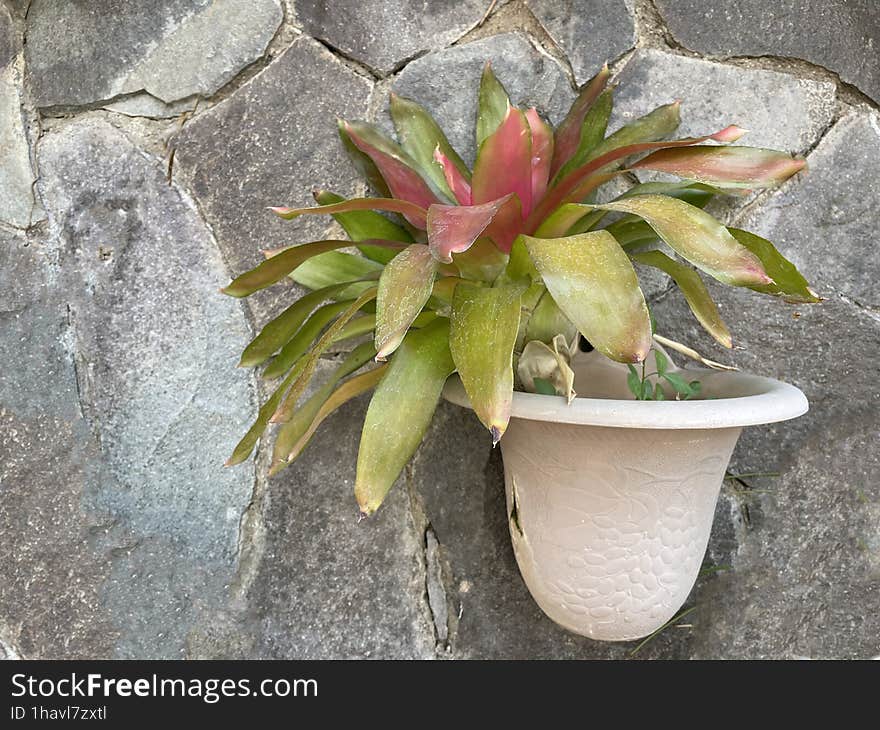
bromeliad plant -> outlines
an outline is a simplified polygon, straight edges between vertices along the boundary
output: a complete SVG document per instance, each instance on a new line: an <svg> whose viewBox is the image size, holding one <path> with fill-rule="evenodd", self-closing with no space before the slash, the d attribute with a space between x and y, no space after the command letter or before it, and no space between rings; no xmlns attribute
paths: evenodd
<svg viewBox="0 0 880 730"><path fill-rule="evenodd" d="M424 436L448 376L457 371L478 417L498 443L508 423L515 384L546 392L549 376L516 378L516 362L529 344L567 362L579 332L605 356L624 363L642 363L652 346L652 322L632 262L662 270L678 284L697 320L722 346L731 347L731 337L695 267L721 282L798 302L818 301L804 279L769 241L745 231L726 227L702 209L714 194L735 194L777 185L803 168L805 162L778 151L731 145L745 131L733 125L706 136L664 141L679 125L679 103L665 105L606 136L613 99L605 66L582 90L562 123L554 129L535 110L517 109L487 63L480 83L476 136L478 155L471 171L429 114L415 102L392 94L390 108L399 141L395 142L365 122L339 122L342 142L379 196L346 200L325 190L315 194L319 207L270 209L288 221L302 215L332 215L351 240L322 240L268 252L266 261L232 281L223 292L241 298L290 277L311 290L270 322L244 350L240 366L266 366L262 376L278 384L228 463L244 462L271 421L279 424L271 468L276 473L301 453L322 421L346 401L374 389L361 436L355 491L362 514L374 513ZM321 356L333 343L369 333L373 336L348 354L329 380L303 402L302 398ZM603 183L641 171L669 173L682 182L634 184L611 202L596 204L596 191ZM649 247L662 239L682 261ZM572 396L571 382L553 387ZM337 250L357 244L358 254Z"/></svg>

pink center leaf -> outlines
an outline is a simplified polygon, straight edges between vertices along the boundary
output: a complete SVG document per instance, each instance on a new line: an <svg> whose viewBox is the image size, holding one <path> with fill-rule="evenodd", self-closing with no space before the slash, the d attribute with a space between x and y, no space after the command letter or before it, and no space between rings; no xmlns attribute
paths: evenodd
<svg viewBox="0 0 880 730"><path fill-rule="evenodd" d="M508 107L507 114L497 129L483 142L478 153L472 180L473 203L477 205L495 200L514 192L519 199L523 217L527 216L531 209L532 199L532 175L531 134L528 121L523 113L514 107Z"/></svg>
<svg viewBox="0 0 880 730"><path fill-rule="evenodd" d="M367 125L356 125L346 122L344 129L353 143L375 163L394 198L408 201L422 208L441 202L422 177L405 160L402 151L396 151L394 143L384 137ZM404 215L411 224L418 227L418 223L406 213Z"/></svg>
<svg viewBox="0 0 880 730"><path fill-rule="evenodd" d="M525 114L531 132L531 188L533 205L544 197L549 182L554 143L552 130L548 124L541 119L536 110L533 106Z"/></svg>
<svg viewBox="0 0 880 730"><path fill-rule="evenodd" d="M433 156L435 162L441 166L447 184L460 205L470 205L473 203L471 186L469 182L450 159L443 153L438 145L435 150Z"/></svg>
<svg viewBox="0 0 880 730"><path fill-rule="evenodd" d="M498 248L507 253L522 225L519 202L514 194L508 194L500 198L485 204L466 206L451 206L435 204L428 209L427 220L428 244L432 254L438 260L445 263L452 263L452 253L460 253L470 248L478 237L484 233L492 238Z"/></svg>

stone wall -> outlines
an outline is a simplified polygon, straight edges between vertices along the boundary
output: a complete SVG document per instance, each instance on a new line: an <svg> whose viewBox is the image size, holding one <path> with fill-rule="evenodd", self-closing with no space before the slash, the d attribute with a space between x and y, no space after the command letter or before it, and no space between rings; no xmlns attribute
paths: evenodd
<svg viewBox="0 0 880 730"><path fill-rule="evenodd" d="M364 401L331 418L301 460L269 481L264 450L248 465L224 470L222 463L254 414L260 387L250 373L233 367L248 337L292 292L281 288L244 304L216 294L231 274L257 263L260 249L323 234L326 221L282 223L263 211L270 204L307 204L315 184L347 194L358 188L333 131L335 117L385 119L388 91L410 95L434 110L466 157L470 155L476 79L489 58L517 102L529 101L557 120L579 85L606 59L620 78L615 124L676 98L683 99L684 133L706 132L734 122L750 130L749 142L807 155L811 170L780 189L715 211L775 240L828 300L817 307L790 307L732 288L714 291L741 349L720 353L689 317L679 292L658 280L650 292L664 332L752 371L789 380L807 392L813 410L799 421L747 431L730 467L738 474L778 472L776 477L743 476L724 485L704 575L688 601L695 608L682 626L667 629L636 655L647 658L867 657L880 654L880 308L876 232L880 227L880 12L871 0L726 0L515 0L500 3L482 24L489 0L418 3L405 0L154 0L0 0L0 568L0 656L36 658L261 657L626 658L634 644L603 645L568 634L541 615L518 576L506 532L500 457L473 416L444 403L422 448L378 515L358 525L351 490Z"/></svg>

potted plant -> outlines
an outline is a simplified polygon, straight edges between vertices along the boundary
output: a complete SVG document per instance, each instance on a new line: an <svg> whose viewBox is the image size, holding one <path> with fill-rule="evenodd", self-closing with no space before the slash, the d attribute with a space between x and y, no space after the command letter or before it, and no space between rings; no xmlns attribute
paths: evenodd
<svg viewBox="0 0 880 730"><path fill-rule="evenodd" d="M733 125L703 137L666 140L679 124L679 103L665 105L605 136L613 101L607 65L585 86L555 131L534 109L517 109L487 63L481 80L476 124L477 160L470 171L430 115L415 102L392 95L390 107L398 142L364 122L338 123L343 143L377 195L349 200L325 191L315 193L318 207L270 209L285 220L313 214L334 216L350 239L316 241L267 252L265 261L225 286L224 293L242 298L289 277L310 290L271 321L243 351L241 366L264 366L262 376L278 385L227 463L244 462L271 422L277 424L271 470L274 474L300 455L322 420L348 400L373 389L359 449L355 494L362 516L373 514L422 440L441 395L474 411L503 452L511 538L523 577L537 602L551 618L572 631L598 639L619 640L645 636L667 621L684 602L696 578L709 537L713 512L730 455L743 426L794 418L808 409L799 390L774 380L727 371L677 368L661 343L700 360L696 353L656 333L632 262L662 270L676 281L699 323L721 344L731 348L731 337L697 269L726 284L801 303L819 301L795 267L762 237L723 225L702 209L712 197L776 186L802 169L805 162L782 152L731 145L744 131ZM321 354L334 342L363 336L329 379L303 399ZM609 202L596 203L599 186L648 170L676 176L678 182L638 182ZM580 353L579 337L590 344Z"/></svg>

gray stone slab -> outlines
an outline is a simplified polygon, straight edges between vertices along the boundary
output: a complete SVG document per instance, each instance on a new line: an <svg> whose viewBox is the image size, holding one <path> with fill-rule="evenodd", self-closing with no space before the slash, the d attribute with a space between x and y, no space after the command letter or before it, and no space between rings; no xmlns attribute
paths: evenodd
<svg viewBox="0 0 880 730"><path fill-rule="evenodd" d="M880 309L880 297L876 285L880 272L880 263L874 252L877 234L880 224L880 115L873 113L854 113L844 118L831 129L808 159L809 170L772 197L743 220L742 226L774 241L825 297L840 293L866 306Z"/></svg>
<svg viewBox="0 0 880 730"><path fill-rule="evenodd" d="M88 104L143 90L167 103L197 94L205 96L213 94L245 67L260 58L284 18L279 0L164 0L148 3L133 3L116 0L102 0L86 3L71 3L64 0L34 0L28 11L26 57L35 100L39 107Z"/></svg>
<svg viewBox="0 0 880 730"><path fill-rule="evenodd" d="M393 87L400 95L412 98L427 108L443 128L452 144L468 163L472 163L475 153L475 126L479 80L486 61L491 61L494 72L507 89L513 103L522 107L535 106L555 123L562 119L574 97L570 84L557 62L534 46L527 37L518 32L494 36L429 54L408 64L395 81Z"/></svg>
<svg viewBox="0 0 880 730"><path fill-rule="evenodd" d="M427 658L434 655L434 633L425 607L424 535L413 522L404 477L399 480L378 512L360 523L353 491L362 420L369 400L365 395L327 419L299 459L269 482L262 509L264 549L259 569L248 596L258 635L255 651L260 658L285 659L356 658ZM318 377L330 372L333 365L325 360Z"/></svg>
<svg viewBox="0 0 880 730"><path fill-rule="evenodd" d="M110 125L97 121L80 121L46 134L41 144L41 192L49 210L50 236L41 247L38 271L46 294L22 310L21 297L9 305L17 327L4 330L3 347L15 358L2 394L4 416L12 422L12 459L2 459L12 475L4 478L4 552L14 548L17 562L0 576L6 619L21 627L16 644L27 657L180 657L186 650L188 632L226 605L235 574L239 522L253 489L253 469L225 470L221 465L254 412L249 377L234 368L239 344L248 334L241 305L216 293L227 274L212 239L190 200L165 181L162 161L146 156ZM34 575L45 581L46 591L33 583ZM35 515L24 523L21 514Z"/></svg>
<svg viewBox="0 0 880 730"><path fill-rule="evenodd" d="M74 372L64 340L68 328L66 307L54 289L49 264L41 242L0 232L0 352L5 366L0 373L0 639L23 658L72 658L85 655L110 656L115 639L116 627L100 606L100 588L110 570L109 556L94 548L90 533L100 530L107 517L82 508L82 500L94 481L89 463L98 456L89 429L79 413Z"/></svg>
<svg viewBox="0 0 880 730"><path fill-rule="evenodd" d="M612 62L635 46L636 40L633 3L629 0L526 0L527 5L557 45L566 55L571 63L577 82L581 85L594 75L605 62Z"/></svg>
<svg viewBox="0 0 880 730"><path fill-rule="evenodd" d="M319 239L332 220L328 217L307 217L293 221L282 221L266 210L269 205L314 205L311 190L324 187L344 195L353 193L359 178L348 161L337 134L336 118L363 118L372 83L353 72L312 39L302 37L277 60L228 99L186 125L176 139L175 171L181 173L212 226L230 270L238 274L263 260L259 250ZM290 291L281 284L263 295L250 298L260 318L288 300Z"/></svg>
<svg viewBox="0 0 880 730"><path fill-rule="evenodd" d="M876 100L880 100L880 65L877 61L880 47L880 15L873 0L831 0L819 3L808 0L780 0L771 3L764 0L732 0L722 3L707 3L700 0L657 0L656 5L675 39L691 50L722 56L779 56L801 58L839 73L843 80L856 86Z"/></svg>
<svg viewBox="0 0 880 730"><path fill-rule="evenodd" d="M19 228L25 228L43 217L41 209L35 202L32 189L34 178L22 105L21 82L21 47L17 30L7 9L0 4L0 221Z"/></svg>
<svg viewBox="0 0 880 730"><path fill-rule="evenodd" d="M832 83L798 78L778 72L743 68L668 53L655 49L638 49L615 80L619 84L614 96L615 104L609 128L615 129L663 104L681 99L681 124L675 136L693 136L710 134L730 124L737 124L749 131L739 142L751 146L775 148L794 153L806 151L816 142L834 118L836 99L835 87Z"/></svg>
<svg viewBox="0 0 880 730"><path fill-rule="evenodd" d="M429 3L413 3L406 0L382 0L366 3L354 3L347 0L298 0L295 6L296 19L307 33L325 42L345 55L366 65L382 75L386 75L407 61L429 50L442 48L462 36L482 18L487 6L482 0L435 0Z"/></svg>

